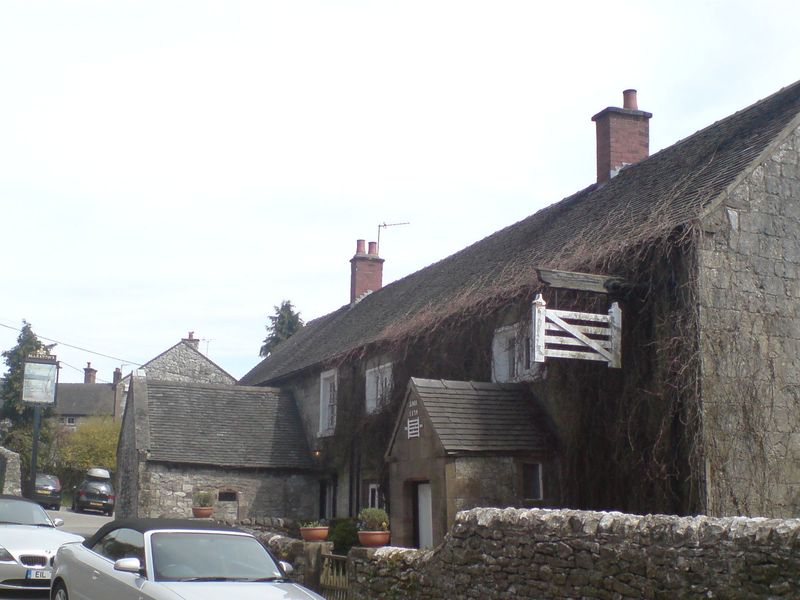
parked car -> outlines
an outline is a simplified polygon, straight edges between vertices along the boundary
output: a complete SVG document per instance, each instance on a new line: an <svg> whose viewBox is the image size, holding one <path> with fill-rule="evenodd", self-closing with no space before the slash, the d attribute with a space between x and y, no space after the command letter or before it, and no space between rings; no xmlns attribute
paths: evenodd
<svg viewBox="0 0 800 600"><path fill-rule="evenodd" d="M32 499L44 507L54 510L60 510L62 498L62 490L60 481L58 477L54 475L44 474L37 474L33 490Z"/></svg>
<svg viewBox="0 0 800 600"><path fill-rule="evenodd" d="M38 503L18 496L0 495L0 589L48 590L51 586L52 560L60 546L65 543L82 541L83 537L57 530L64 522L60 519L52 520Z"/></svg>
<svg viewBox="0 0 800 600"><path fill-rule="evenodd" d="M96 534L82 543L72 543L62 546L56 556L50 600L134 598L141 600L218 600L223 597L239 600L323 600L321 596L288 579L291 565L277 561L267 549L252 535L239 530L203 521L164 519L131 519L111 521L99 529Z"/></svg>
<svg viewBox="0 0 800 600"><path fill-rule="evenodd" d="M80 512L84 510L94 510L101 511L111 516L114 510L116 498L109 471L102 468L92 468L87 471L84 481L76 489L73 496L72 507L73 512Z"/></svg>

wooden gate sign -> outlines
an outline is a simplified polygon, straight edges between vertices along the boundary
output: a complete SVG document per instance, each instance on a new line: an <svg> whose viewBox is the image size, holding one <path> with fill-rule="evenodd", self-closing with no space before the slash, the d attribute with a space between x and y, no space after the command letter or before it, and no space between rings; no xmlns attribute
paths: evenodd
<svg viewBox="0 0 800 600"><path fill-rule="evenodd" d="M621 346L622 314L617 301L612 304L607 315L547 309L542 295L538 294L532 305L532 325L533 333L531 337L532 353L535 362L544 362L547 357L602 361L612 368L621 368Z"/></svg>

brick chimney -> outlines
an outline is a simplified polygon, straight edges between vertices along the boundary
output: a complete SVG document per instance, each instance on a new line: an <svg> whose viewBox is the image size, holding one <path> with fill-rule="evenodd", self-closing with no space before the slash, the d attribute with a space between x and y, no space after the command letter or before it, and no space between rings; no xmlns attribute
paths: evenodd
<svg viewBox="0 0 800 600"><path fill-rule="evenodd" d="M119 383L121 381L122 377L122 372L120 367L116 367L113 374L113 379L112 383L115 385Z"/></svg>
<svg viewBox="0 0 800 600"><path fill-rule="evenodd" d="M596 122L597 156L597 183L603 183L613 177L623 166L635 163L649 156L649 120L653 114L638 110L636 89L628 89L623 92L623 108L609 107L593 116L592 120Z"/></svg>
<svg viewBox="0 0 800 600"><path fill-rule="evenodd" d="M351 260L351 272L350 303L353 304L367 292L373 292L379 290L382 286L382 271L384 260L378 257L377 242L369 242L368 252L365 252L365 240L358 239L356 253Z"/></svg>
<svg viewBox="0 0 800 600"><path fill-rule="evenodd" d="M96 378L97 370L91 367L91 363L87 361L87 366L84 370L84 384L96 384Z"/></svg>
<svg viewBox="0 0 800 600"><path fill-rule="evenodd" d="M199 339L194 338L194 332L190 331L187 338L183 338L181 341L191 346L196 350L199 350Z"/></svg>

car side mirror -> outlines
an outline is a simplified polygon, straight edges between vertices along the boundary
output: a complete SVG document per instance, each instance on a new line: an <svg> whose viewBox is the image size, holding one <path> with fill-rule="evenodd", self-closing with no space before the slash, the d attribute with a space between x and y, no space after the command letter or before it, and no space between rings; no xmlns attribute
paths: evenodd
<svg viewBox="0 0 800 600"><path fill-rule="evenodd" d="M285 573L287 575L291 575L293 572L293 566L289 563L284 561L280 561L280 565Z"/></svg>
<svg viewBox="0 0 800 600"><path fill-rule="evenodd" d="M53 518L55 519L52 519L54 527L60 527L64 525L64 520L60 518Z"/></svg>
<svg viewBox="0 0 800 600"><path fill-rule="evenodd" d="M114 564L114 570L124 572L138 574L142 574L143 570L139 558L131 557L133 558L126 558L118 559Z"/></svg>

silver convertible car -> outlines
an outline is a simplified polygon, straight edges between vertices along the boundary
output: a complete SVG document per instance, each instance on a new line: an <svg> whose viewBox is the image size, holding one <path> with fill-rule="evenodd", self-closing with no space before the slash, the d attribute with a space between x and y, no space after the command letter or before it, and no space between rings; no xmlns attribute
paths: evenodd
<svg viewBox="0 0 800 600"><path fill-rule="evenodd" d="M8 495L0 495L0 589L31 589L46 590L50 588L51 580L51 564L58 548L64 543L82 541L83 537L57 530L64 522L60 519L52 520L39 504L21 497Z"/></svg>
<svg viewBox="0 0 800 600"><path fill-rule="evenodd" d="M162 519L115 520L100 528L95 535L83 542L67 544L61 547L56 555L50 600L278 600L324 600L320 596L291 581L286 575L292 571L290 565L276 561L268 550L253 536L239 530L201 521Z"/></svg>

